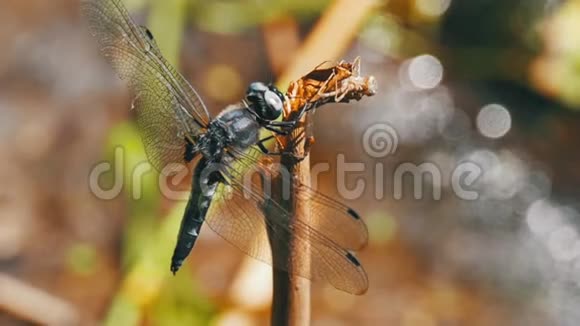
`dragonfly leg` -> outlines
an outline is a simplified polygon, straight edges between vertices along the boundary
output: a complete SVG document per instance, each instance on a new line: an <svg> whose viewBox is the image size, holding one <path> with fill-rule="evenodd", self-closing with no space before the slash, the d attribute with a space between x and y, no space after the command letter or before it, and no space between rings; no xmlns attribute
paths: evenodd
<svg viewBox="0 0 580 326"><path fill-rule="evenodd" d="M258 141L256 145L258 146L258 147L264 154L269 155L274 155L277 153L272 153L263 143L274 138L276 137L272 135L273 136L269 136Z"/></svg>
<svg viewBox="0 0 580 326"><path fill-rule="evenodd" d="M284 127L293 127L296 123L296 119L289 121L273 121L269 122L270 127L271 126Z"/></svg>
<svg viewBox="0 0 580 326"><path fill-rule="evenodd" d="M281 135L287 135L291 133L296 127L299 122L306 113L312 110L317 106L309 104L303 106L298 115L291 120L287 121L272 121L268 123L265 127L267 129ZM280 129L276 129L276 127L279 128Z"/></svg>
<svg viewBox="0 0 580 326"><path fill-rule="evenodd" d="M308 153L306 150L305 155L296 155L292 152L284 151L277 151L279 152L269 150L263 143L274 138L276 137L274 136L269 136L258 141L257 145L260 150L266 155L273 156L283 156L285 155L290 156L298 163L305 159L305 158ZM310 146L307 141L308 150L309 150Z"/></svg>
<svg viewBox="0 0 580 326"><path fill-rule="evenodd" d="M276 134L281 135L287 135L291 132L288 130L281 130L283 129L275 126L265 125L264 128L270 131L271 131Z"/></svg>

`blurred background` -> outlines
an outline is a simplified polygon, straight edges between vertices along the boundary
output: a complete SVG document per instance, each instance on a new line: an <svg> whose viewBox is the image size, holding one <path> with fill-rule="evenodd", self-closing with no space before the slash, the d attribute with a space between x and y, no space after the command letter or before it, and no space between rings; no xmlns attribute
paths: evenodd
<svg viewBox="0 0 580 326"><path fill-rule="evenodd" d="M580 183L578 140L580 136L580 0L396 0L384 1L316 0L276 1L123 0L138 23L149 26L168 60L175 64L201 94L212 114L240 99L251 80L278 81L283 86L323 61L362 57L362 73L378 78L378 94L357 103L324 106L313 116L316 141L311 153L312 163L329 163L330 171L319 174L318 188L357 209L369 225L371 243L358 255L369 275L370 289L364 296L352 296L315 282L312 291L312 324L317 326L384 325L577 325L580 319L580 207L577 187ZM76 0L3 0L0 6L0 230L0 325L52 324L57 325L268 325L271 292L268 267L249 259L206 227L185 267L174 278L169 272L169 261L184 203L164 200L157 190L157 176L151 172L134 181L133 168L146 159L130 108L130 96L83 29ZM405 179L402 199L394 198L393 173L404 162L435 164L442 173L443 186L440 200L430 195L435 186L426 179L423 199L413 198L413 179ZM363 145L364 132L376 122L388 123L397 132L398 146L392 155L369 155ZM453 194L450 176L461 162L474 162L484 173L471 188L480 195L476 200L464 200ZM337 154L343 154L347 162L365 163L365 171L347 174L346 183L351 190L359 179L368 185L358 198L343 198L337 186ZM91 192L90 174L94 167L119 158L123 161L98 182L113 195L105 200ZM135 183L143 184L137 200L132 192ZM123 188L115 188L120 178Z"/></svg>

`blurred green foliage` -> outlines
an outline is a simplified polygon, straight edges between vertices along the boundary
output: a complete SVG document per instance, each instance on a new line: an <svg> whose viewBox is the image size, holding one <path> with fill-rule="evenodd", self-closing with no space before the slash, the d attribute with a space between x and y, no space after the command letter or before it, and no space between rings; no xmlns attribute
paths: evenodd
<svg viewBox="0 0 580 326"><path fill-rule="evenodd" d="M72 272L79 275L88 275L92 274L95 270L97 266L98 260L97 256L98 254L97 249L93 246L88 244L82 243L78 243L73 246L67 251L67 264Z"/></svg>
<svg viewBox="0 0 580 326"><path fill-rule="evenodd" d="M213 1L191 0L192 6L190 11L193 22L199 27L207 31L221 33L238 33L244 30L265 22L284 16L300 17L304 18L313 17L330 4L331 0L292 0L270 1L257 0L237 1Z"/></svg>
<svg viewBox="0 0 580 326"><path fill-rule="evenodd" d="M141 10L145 8L150 10L148 21L149 26L158 40L163 39L164 44L160 46L167 58L172 58L172 48L180 44L176 38L181 37L181 33L170 33L176 27L183 27L184 20L187 16L193 24L205 31L219 33L238 33L274 19L285 16L300 17L306 19L315 17L330 4L331 0L292 0L270 1L256 0L236 1L220 0L214 1L192 0L124 0L130 11Z"/></svg>

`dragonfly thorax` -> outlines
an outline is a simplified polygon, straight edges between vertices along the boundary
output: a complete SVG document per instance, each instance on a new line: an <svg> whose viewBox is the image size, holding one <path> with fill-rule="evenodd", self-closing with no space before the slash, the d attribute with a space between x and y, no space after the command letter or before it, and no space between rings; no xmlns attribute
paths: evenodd
<svg viewBox="0 0 580 326"><path fill-rule="evenodd" d="M238 151L243 151L255 144L258 140L261 127L256 118L242 103L236 105L232 105L227 108L211 122L206 133L199 138L198 146L202 154L211 162L221 162L225 151L229 149L234 149Z"/></svg>
<svg viewBox="0 0 580 326"><path fill-rule="evenodd" d="M223 156L224 150L230 145L231 141L230 136L227 130L227 127L221 123L222 122L217 119L210 123L209 127L206 133L200 136L197 143L197 146L202 155L210 162L219 162Z"/></svg>

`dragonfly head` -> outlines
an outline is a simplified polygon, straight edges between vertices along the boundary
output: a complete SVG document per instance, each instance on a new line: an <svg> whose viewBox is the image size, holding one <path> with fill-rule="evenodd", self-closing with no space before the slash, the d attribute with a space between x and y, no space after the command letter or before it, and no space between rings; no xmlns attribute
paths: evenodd
<svg viewBox="0 0 580 326"><path fill-rule="evenodd" d="M283 109L284 96L274 85L267 85L261 82L252 82L246 92L245 100L248 104L250 109L260 118L266 121L270 121L275 120L281 116Z"/></svg>

